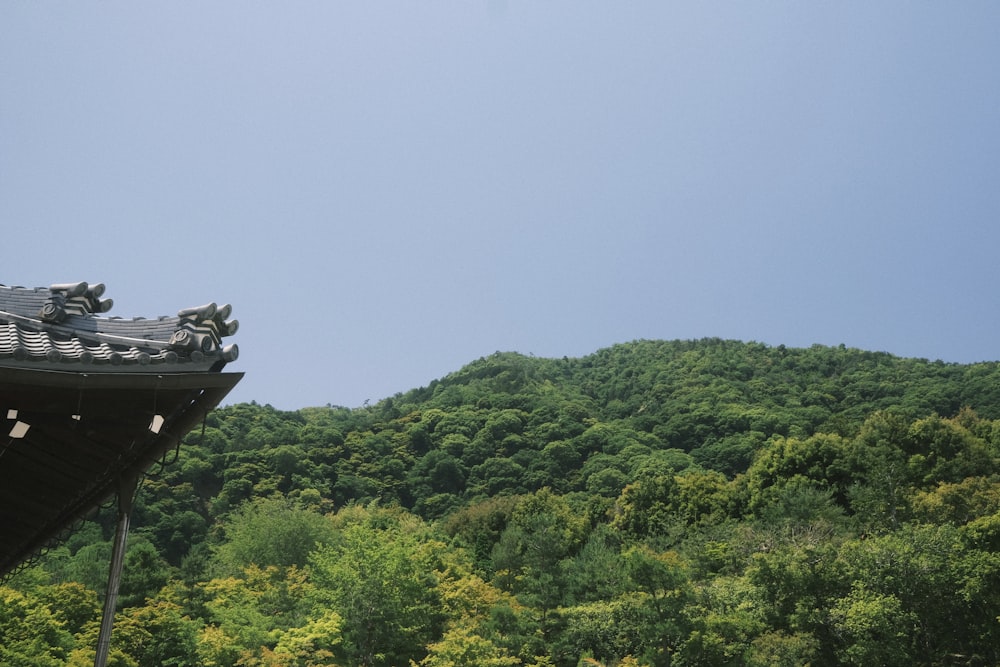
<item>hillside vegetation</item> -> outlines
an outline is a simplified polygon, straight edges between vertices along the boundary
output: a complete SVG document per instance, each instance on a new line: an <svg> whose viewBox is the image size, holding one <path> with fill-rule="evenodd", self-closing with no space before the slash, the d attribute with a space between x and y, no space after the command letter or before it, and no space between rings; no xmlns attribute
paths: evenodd
<svg viewBox="0 0 1000 667"><path fill-rule="evenodd" d="M547 359L497 352L425 386L359 409L326 406L283 412L266 405L240 404L218 410L144 480L138 497L112 653L116 666L293 667L671 665L998 665L1000 653L1000 364L947 364L840 347L787 348L707 338L699 341L636 341L577 359ZM115 516L103 510L37 563L0 585L0 665L92 665Z"/></svg>

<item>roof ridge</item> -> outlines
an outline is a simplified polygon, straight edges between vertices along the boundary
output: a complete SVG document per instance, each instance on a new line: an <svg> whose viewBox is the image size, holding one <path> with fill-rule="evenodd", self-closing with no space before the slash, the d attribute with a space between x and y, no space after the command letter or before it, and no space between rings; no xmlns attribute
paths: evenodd
<svg viewBox="0 0 1000 667"><path fill-rule="evenodd" d="M106 290L103 283L92 284L83 281L72 283L56 283L47 288L0 287L0 321L13 326L0 335L0 363L19 365L44 363L55 364L62 369L67 362L92 363L130 366L182 362L177 371L219 370L226 363L238 358L238 347L233 344L223 346L222 338L235 334L238 329L238 320L227 320L233 309L228 303L220 307L214 302L193 308L180 309L176 316L140 317L127 318L100 316L111 309L113 300L101 298Z"/></svg>

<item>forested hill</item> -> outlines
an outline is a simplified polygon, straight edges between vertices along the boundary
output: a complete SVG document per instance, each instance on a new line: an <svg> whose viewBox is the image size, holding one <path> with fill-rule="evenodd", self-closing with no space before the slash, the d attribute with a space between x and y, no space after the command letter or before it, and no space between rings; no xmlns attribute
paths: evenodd
<svg viewBox="0 0 1000 667"><path fill-rule="evenodd" d="M989 419L1000 418L1000 365L994 363L963 365L895 357L887 353L818 345L801 349L717 339L691 341L641 341L618 345L579 359L543 359L502 352L481 359L430 385L383 401L372 410L380 423L432 408L454 413L460 407L483 415L505 409L521 410L527 422L578 420L582 417L656 436L650 445L657 449L676 448L693 453L700 462L733 474L746 464L754 446L774 435L807 435L817 432L855 433L867 416L887 408L903 416L954 415L964 406ZM542 446L553 439L543 434L531 440Z"/></svg>
<svg viewBox="0 0 1000 667"><path fill-rule="evenodd" d="M116 642L120 665L317 666L577 665L586 657L607 665L996 665L1000 658L1000 363L947 364L841 347L790 348L716 339L693 341L635 341L579 358L546 359L501 352L484 357L438 380L362 408L312 407L287 412L254 403L229 406L212 413L167 463L145 478L137 503ZM114 516L104 512L71 535L67 542L0 589L0 664L81 665L90 662Z"/></svg>

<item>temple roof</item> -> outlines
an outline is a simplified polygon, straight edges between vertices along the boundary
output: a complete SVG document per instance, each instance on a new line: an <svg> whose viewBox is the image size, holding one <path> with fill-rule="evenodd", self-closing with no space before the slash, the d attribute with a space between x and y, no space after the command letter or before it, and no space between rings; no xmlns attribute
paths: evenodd
<svg viewBox="0 0 1000 667"><path fill-rule="evenodd" d="M152 372L163 373L209 371L237 358L239 349L234 345L222 345L222 339L235 333L238 327L237 320L229 320L231 306L211 304L182 310L172 317L126 319L100 316L112 307L111 299L103 299L104 285L80 282L53 285L47 288L0 287L0 364L10 367L97 372Z"/></svg>
<svg viewBox="0 0 1000 667"><path fill-rule="evenodd" d="M222 345L222 338L236 332L237 321L228 319L232 308L213 304L181 310L173 317L122 319L102 316L110 309L111 300L103 300L104 285L69 283L34 289L0 286L0 576L11 572L61 536L77 522L116 493L123 477L140 475L172 449L215 408L242 377L242 373L220 372L238 353L235 345Z"/></svg>

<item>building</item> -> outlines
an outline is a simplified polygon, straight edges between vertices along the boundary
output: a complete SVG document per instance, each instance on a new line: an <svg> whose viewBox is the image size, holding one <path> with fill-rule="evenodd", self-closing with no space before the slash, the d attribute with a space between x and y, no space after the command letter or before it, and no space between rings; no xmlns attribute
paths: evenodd
<svg viewBox="0 0 1000 667"><path fill-rule="evenodd" d="M175 317L125 319L105 316L113 303L104 297L104 285L79 282L40 288L0 287L0 439L0 577L25 564L108 499L118 501L119 521L105 604L105 621L95 663L100 667L102 648L106 656L132 502L138 481L150 466L178 447L182 438L206 418L243 376L222 370L239 355L236 345L224 345L223 339L236 333L238 322L230 319L231 307L211 304L179 311Z"/></svg>

